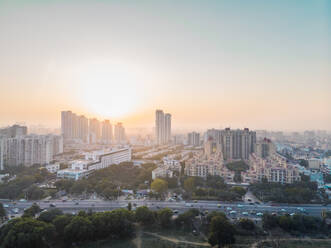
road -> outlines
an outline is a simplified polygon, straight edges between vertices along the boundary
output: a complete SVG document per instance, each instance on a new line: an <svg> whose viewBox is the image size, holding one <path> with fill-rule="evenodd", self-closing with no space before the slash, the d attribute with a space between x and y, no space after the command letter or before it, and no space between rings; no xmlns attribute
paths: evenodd
<svg viewBox="0 0 331 248"><path fill-rule="evenodd" d="M7 205L6 208L11 215L15 213L14 209L18 210L18 213L22 213L26 208L30 207L33 203L37 203L42 209L47 209L52 208L49 204L54 204L57 208L62 210L65 212L76 213L81 210L88 210L90 209L96 212L113 210L119 208L126 208L130 201L133 207L146 206L151 209L155 210L167 207L173 210L177 210L179 214L191 208L196 208L202 211L222 211L233 217L243 217L241 216L256 217L256 213L267 213L265 212L282 214L287 213L303 213L299 208L303 208L305 213L311 216L315 216L320 217L323 210L331 211L331 206L311 205L287 205L285 204L277 206L273 206L266 204L257 204L251 205L247 203L225 203L214 201L209 201L187 202L181 201L175 202L148 200L129 200L113 201L91 200L80 200L78 201L68 200L64 202L60 200L53 200L48 202L42 201L30 201L20 202L22 201L14 202L3 202ZM236 213L229 214L231 211L235 211Z"/></svg>

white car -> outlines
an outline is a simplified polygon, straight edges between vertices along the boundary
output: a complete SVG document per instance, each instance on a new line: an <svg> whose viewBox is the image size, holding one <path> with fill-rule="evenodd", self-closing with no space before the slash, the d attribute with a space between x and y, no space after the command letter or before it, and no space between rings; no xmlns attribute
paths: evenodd
<svg viewBox="0 0 331 248"><path fill-rule="evenodd" d="M248 212L242 212L242 216L243 215L247 216L248 214Z"/></svg>
<svg viewBox="0 0 331 248"><path fill-rule="evenodd" d="M242 208L244 206L240 204L237 205L238 208Z"/></svg>
<svg viewBox="0 0 331 248"><path fill-rule="evenodd" d="M4 208L8 208L10 206L6 204L3 205Z"/></svg>
<svg viewBox="0 0 331 248"><path fill-rule="evenodd" d="M230 211L233 209L231 207L227 207L227 210Z"/></svg>
<svg viewBox="0 0 331 248"><path fill-rule="evenodd" d="M255 216L263 216L263 213L259 212L255 214L257 215Z"/></svg>
<svg viewBox="0 0 331 248"><path fill-rule="evenodd" d="M236 214L237 212L233 210L234 211L230 211L230 214Z"/></svg>
<svg viewBox="0 0 331 248"><path fill-rule="evenodd" d="M285 209L281 209L282 212L286 212L286 210Z"/></svg>

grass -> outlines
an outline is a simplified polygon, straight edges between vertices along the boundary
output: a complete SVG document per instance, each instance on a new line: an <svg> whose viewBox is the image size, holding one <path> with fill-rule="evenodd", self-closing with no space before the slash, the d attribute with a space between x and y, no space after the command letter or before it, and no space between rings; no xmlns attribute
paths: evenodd
<svg viewBox="0 0 331 248"><path fill-rule="evenodd" d="M273 241L275 242L267 241L262 243L257 247L274 247L291 248L308 248L313 247L326 248L330 248L331 246L331 241L329 240L318 240L320 241L312 240L290 240L284 241L286 240L282 240L280 241Z"/></svg>

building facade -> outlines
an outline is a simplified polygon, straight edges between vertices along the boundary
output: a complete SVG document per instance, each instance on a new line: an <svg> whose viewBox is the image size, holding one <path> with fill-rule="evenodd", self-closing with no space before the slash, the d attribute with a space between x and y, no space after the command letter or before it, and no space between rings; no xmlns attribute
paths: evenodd
<svg viewBox="0 0 331 248"><path fill-rule="evenodd" d="M122 123L121 124L120 122L115 125L114 136L116 144L125 144L126 142L126 138L125 129Z"/></svg>
<svg viewBox="0 0 331 248"><path fill-rule="evenodd" d="M211 129L206 132L205 142L211 137L216 143L220 144L222 150L223 156L225 160L235 160L239 159L248 160L251 153L255 152L256 146L256 132L251 131L247 128L240 130L239 129L235 130L231 130L229 127L223 130Z"/></svg>
<svg viewBox="0 0 331 248"><path fill-rule="evenodd" d="M19 136L14 138L10 138L4 139L0 142L2 148L0 153L1 157L0 159L4 165L11 166L30 166L36 164L44 165L45 164L49 164L53 159L55 155L63 152L63 140L62 136L54 135L28 135L26 136Z"/></svg>
<svg viewBox="0 0 331 248"><path fill-rule="evenodd" d="M200 146L200 134L196 132L190 132L192 133L188 133L187 140L187 144L191 146Z"/></svg>
<svg viewBox="0 0 331 248"><path fill-rule="evenodd" d="M171 138L171 114L167 113L166 114L162 111L164 110L156 110L155 117L155 134L156 144L159 145L167 144L170 142Z"/></svg>
<svg viewBox="0 0 331 248"><path fill-rule="evenodd" d="M113 139L113 134L112 125L111 125L109 120L104 120L102 123L102 143L105 144L111 144Z"/></svg>

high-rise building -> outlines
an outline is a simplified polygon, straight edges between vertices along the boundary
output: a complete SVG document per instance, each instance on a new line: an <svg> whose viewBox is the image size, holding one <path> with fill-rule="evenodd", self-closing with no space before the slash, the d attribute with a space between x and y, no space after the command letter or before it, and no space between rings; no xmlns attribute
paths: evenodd
<svg viewBox="0 0 331 248"><path fill-rule="evenodd" d="M105 144L111 144L113 137L112 125L111 125L109 120L104 120L102 123L102 142Z"/></svg>
<svg viewBox="0 0 331 248"><path fill-rule="evenodd" d="M7 137L7 138L11 138L19 136L27 135L27 128L26 126L22 126L18 125L15 124L15 125L8 127L0 129L0 136Z"/></svg>
<svg viewBox="0 0 331 248"><path fill-rule="evenodd" d="M64 139L64 140L68 140L73 138L73 120L72 115L73 115L71 111L62 111L61 114L61 132Z"/></svg>
<svg viewBox="0 0 331 248"><path fill-rule="evenodd" d="M0 137L0 170L4 170L5 154L5 139Z"/></svg>
<svg viewBox="0 0 331 248"><path fill-rule="evenodd" d="M164 140L164 114L162 110L156 110L155 128L155 131L156 143L159 145L163 144Z"/></svg>
<svg viewBox="0 0 331 248"><path fill-rule="evenodd" d="M226 129L221 131L220 140L221 145L223 154L225 160L239 159L243 159L247 160L249 159L249 155L255 151L256 141L256 133L251 131L247 127L243 130L230 130L230 128L226 128Z"/></svg>
<svg viewBox="0 0 331 248"><path fill-rule="evenodd" d="M90 139L89 142L92 143L98 143L100 141L101 137L101 125L99 121L95 118L89 120L89 135Z"/></svg>
<svg viewBox="0 0 331 248"><path fill-rule="evenodd" d="M64 139L67 142L75 140L75 141L79 140L82 142L86 143L88 140L88 120L85 116L81 115L79 116L74 113L70 111L62 111L61 114L61 132Z"/></svg>
<svg viewBox="0 0 331 248"><path fill-rule="evenodd" d="M224 159L226 160L239 159L243 159L248 160L251 153L255 152L256 144L256 132L251 131L247 128L240 130L232 130L229 128L223 130L211 129L206 132L206 138L212 137L215 141L220 144Z"/></svg>
<svg viewBox="0 0 331 248"><path fill-rule="evenodd" d="M25 136L19 136L12 138L5 138L1 140L0 145L1 149L0 154L0 161L2 161L2 166L5 164L9 166L30 166L36 164L46 164L50 163L53 159L55 155L63 152L63 140L62 136L54 135L27 135Z"/></svg>
<svg viewBox="0 0 331 248"><path fill-rule="evenodd" d="M165 143L169 143L171 140L171 114L167 113L164 116L164 134L165 132L164 138Z"/></svg>
<svg viewBox="0 0 331 248"><path fill-rule="evenodd" d="M257 141L256 148L256 152L257 156L261 157L262 158L266 158L270 156L271 155L276 152L276 150L275 146L270 139L264 138L264 139L258 142Z"/></svg>
<svg viewBox="0 0 331 248"><path fill-rule="evenodd" d="M155 121L155 133L156 143L159 145L166 144L170 142L171 138L171 114L168 113L164 114L165 113L161 110L156 110Z"/></svg>
<svg viewBox="0 0 331 248"><path fill-rule="evenodd" d="M196 132L190 132L192 133L188 133L188 135L187 139L188 145L195 146L200 146L200 134Z"/></svg>
<svg viewBox="0 0 331 248"><path fill-rule="evenodd" d="M82 140L85 144L88 140L88 119L83 115L79 116L78 117L78 138Z"/></svg>
<svg viewBox="0 0 331 248"><path fill-rule="evenodd" d="M117 123L115 126L114 130L115 142L118 144L122 144L126 143L126 140L125 129L122 123Z"/></svg>

